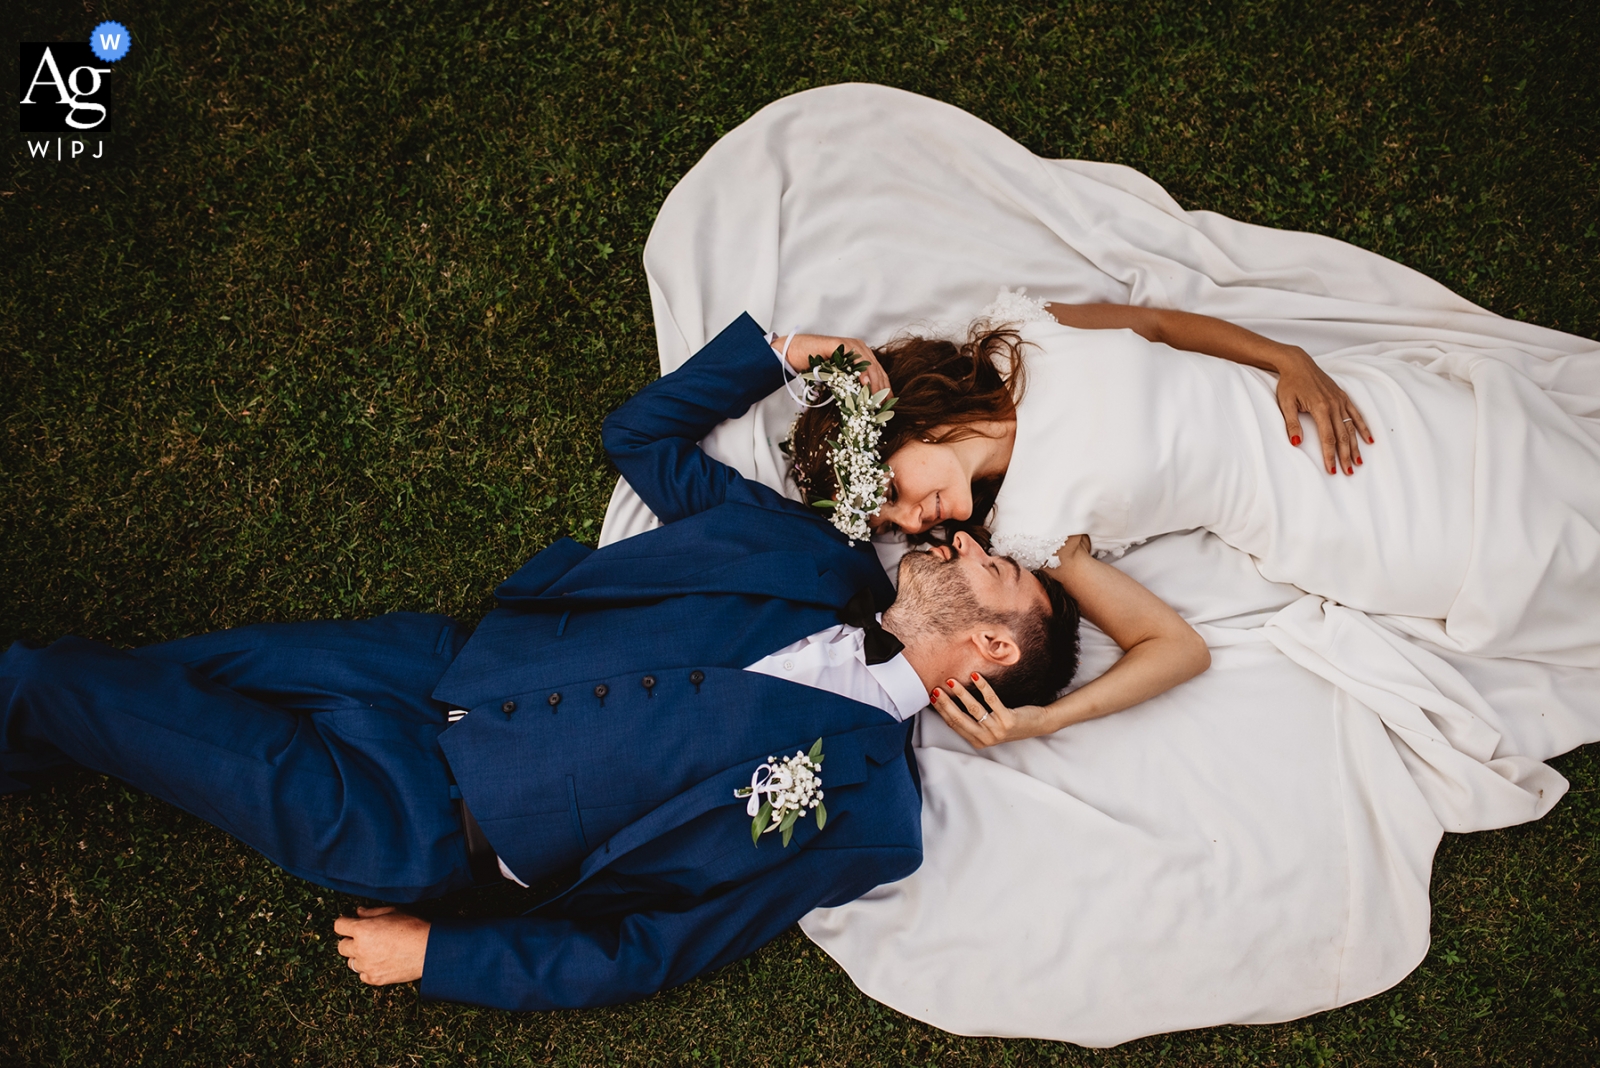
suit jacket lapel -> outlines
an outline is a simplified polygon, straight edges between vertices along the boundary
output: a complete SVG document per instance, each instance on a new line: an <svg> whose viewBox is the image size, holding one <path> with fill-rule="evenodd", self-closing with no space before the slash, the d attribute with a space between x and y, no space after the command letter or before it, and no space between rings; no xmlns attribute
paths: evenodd
<svg viewBox="0 0 1600 1068"><path fill-rule="evenodd" d="M530 559L496 589L495 596L504 602L507 597L514 599L538 596L594 552L571 538L563 537Z"/></svg>
<svg viewBox="0 0 1600 1068"><path fill-rule="evenodd" d="M616 834L589 854L572 884L537 907L544 908L576 892L582 886L633 851L660 838L705 812L718 808L747 805L747 799L735 797L735 790L748 786L752 774L764 758L757 757L745 765L727 769L676 796ZM892 722L824 737L822 778L825 790L836 790L866 781L868 757L878 764L888 763L904 749L907 724ZM802 848L818 831L812 819L797 822L790 848ZM781 862L787 854L774 847L772 863ZM779 842L763 837L760 847L777 846Z"/></svg>
<svg viewBox="0 0 1600 1068"><path fill-rule="evenodd" d="M704 593L762 596L839 607L862 586L871 586L880 600L892 599L893 590L869 547L848 548L831 528L814 517L742 504L727 504L592 552L565 538L532 559L494 591L502 606L537 611L563 611L577 603L600 604L640 603L676 595Z"/></svg>
<svg viewBox="0 0 1600 1068"><path fill-rule="evenodd" d="M613 580L572 589L567 582L558 582L538 596L498 596L503 604L531 610L564 610L575 606L594 607L647 602L685 594L740 594L769 597L804 603L832 605L842 592L848 598L850 591L833 571L819 576L815 559L804 552L772 551L728 561L701 553L692 558L664 561L656 574L637 579L624 575L607 576Z"/></svg>

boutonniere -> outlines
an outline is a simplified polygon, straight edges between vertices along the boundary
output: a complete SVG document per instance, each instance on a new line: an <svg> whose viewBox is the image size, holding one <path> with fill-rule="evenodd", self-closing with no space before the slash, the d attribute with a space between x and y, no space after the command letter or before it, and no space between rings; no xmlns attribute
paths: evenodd
<svg viewBox="0 0 1600 1068"><path fill-rule="evenodd" d="M748 798L747 813L752 817L751 834L753 844L758 845L761 834L781 831L783 848L789 844L796 821L813 809L819 831L826 825L827 813L824 805L820 766L823 760L822 739L818 738L808 753L799 752L780 761L771 756L752 773L750 786L734 790L735 798Z"/></svg>

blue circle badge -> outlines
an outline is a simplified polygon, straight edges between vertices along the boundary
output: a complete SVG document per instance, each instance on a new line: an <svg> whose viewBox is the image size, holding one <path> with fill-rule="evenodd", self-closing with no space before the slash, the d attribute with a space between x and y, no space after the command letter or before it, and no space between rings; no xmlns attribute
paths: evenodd
<svg viewBox="0 0 1600 1068"><path fill-rule="evenodd" d="M105 21L98 25L91 34L90 45L96 57L105 62L112 62L122 59L127 55L131 42L128 30L121 23L114 21Z"/></svg>

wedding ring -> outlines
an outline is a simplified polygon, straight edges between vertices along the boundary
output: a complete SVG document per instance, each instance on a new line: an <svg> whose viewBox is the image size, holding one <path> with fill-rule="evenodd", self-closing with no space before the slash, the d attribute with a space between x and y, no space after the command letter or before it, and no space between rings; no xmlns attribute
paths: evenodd
<svg viewBox="0 0 1600 1068"><path fill-rule="evenodd" d="M1347 418L1346 418L1341 421L1348 423L1353 423L1353 419Z"/></svg>
<svg viewBox="0 0 1600 1068"><path fill-rule="evenodd" d="M992 712L987 712L985 716L981 718L978 722L980 725L988 719L992 714Z"/></svg>

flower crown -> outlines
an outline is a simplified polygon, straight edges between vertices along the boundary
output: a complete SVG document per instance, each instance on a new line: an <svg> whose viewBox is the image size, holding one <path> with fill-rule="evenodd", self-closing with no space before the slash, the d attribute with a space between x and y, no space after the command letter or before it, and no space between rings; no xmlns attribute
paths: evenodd
<svg viewBox="0 0 1600 1068"><path fill-rule="evenodd" d="M796 376L806 384L804 403L813 407L836 401L841 421L837 437L828 441L828 460L837 484L837 499L811 501L812 506L831 511L831 523L854 543L872 537L868 520L884 506L893 471L877 454L884 426L893 416L894 399L887 388L871 394L859 375L869 364L847 355L842 344L829 356L810 355L808 370ZM792 454L793 427L789 443Z"/></svg>

